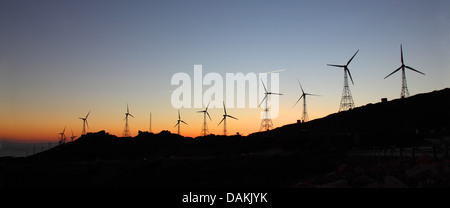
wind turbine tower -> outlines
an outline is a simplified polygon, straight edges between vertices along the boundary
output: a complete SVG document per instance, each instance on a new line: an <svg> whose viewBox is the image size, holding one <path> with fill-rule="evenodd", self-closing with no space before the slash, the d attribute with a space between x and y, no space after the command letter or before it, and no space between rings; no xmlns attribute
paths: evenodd
<svg viewBox="0 0 450 208"><path fill-rule="evenodd" d="M264 102L265 100L265 105L264 112L260 128L260 130L261 132L261 129L265 129L267 132L273 125L273 123L271 118L270 115L268 107L268 97L271 95L283 95L279 93L268 92L266 88L263 81L261 80L262 83L265 91L265 95L258 107L260 107L263 101Z"/></svg>
<svg viewBox="0 0 450 208"><path fill-rule="evenodd" d="M201 133L202 136L206 136L210 134L209 133L208 127L206 121L206 116L207 114L210 119L212 122L212 120L207 110L208 110L208 109L210 102L209 102L205 110L201 111L196 111L199 113L203 113L204 115L204 120Z"/></svg>
<svg viewBox="0 0 450 208"><path fill-rule="evenodd" d="M227 114L225 104L225 102L223 102L224 109L224 113L223 118L218 125L219 125L223 122L224 122L224 126L223 135L225 135L226 137L227 133L226 118L228 117L232 118L236 120L238 120L238 119L232 116Z"/></svg>
<svg viewBox="0 0 450 208"><path fill-rule="evenodd" d="M402 48L402 44L401 46L401 61L402 65L397 69L388 75L383 79L385 79L401 69L402 71L402 85L401 94L401 98L405 98L409 96L409 92L407 86L406 78L405 69L406 68L421 74L424 75L426 75L425 74L409 66L407 66L404 64Z"/></svg>
<svg viewBox="0 0 450 208"><path fill-rule="evenodd" d="M59 144L61 144L65 143L66 138L65 137L65 131L66 127L65 126L63 132L57 134L61 135L60 136L59 140Z"/></svg>
<svg viewBox="0 0 450 208"><path fill-rule="evenodd" d="M178 129L177 134L180 135L180 128L181 124L179 123L183 123L187 125L188 125L185 121L181 120L180 113L178 109L178 117L177 124L173 127L177 127L178 125Z"/></svg>
<svg viewBox="0 0 450 208"><path fill-rule="evenodd" d="M134 116L129 113L129 108L127 103L127 112L124 114L126 115L124 121L125 119L125 127L123 133L123 137L131 137L131 134L129 129L128 120L128 116L130 116L134 118Z"/></svg>
<svg viewBox="0 0 450 208"><path fill-rule="evenodd" d="M315 96L320 96L318 95L307 93L305 93L298 79L297 80L302 92L302 94L298 100L296 102L293 107L295 107L295 106L303 97L303 108L302 119L301 117L302 121L302 122L306 122L310 120L309 119L307 112L306 103L306 96L310 95Z"/></svg>
<svg viewBox="0 0 450 208"><path fill-rule="evenodd" d="M71 139L72 142L76 136L74 135L72 130L71 129L72 136L70 137Z"/></svg>
<svg viewBox="0 0 450 208"><path fill-rule="evenodd" d="M89 128L88 124L87 119L90 113L90 110L88 113L84 118L80 117L78 118L84 121L83 122L82 135L85 135L86 133L86 128L85 130L86 124L88 128Z"/></svg>
<svg viewBox="0 0 450 208"><path fill-rule="evenodd" d="M347 73L353 85L355 85L354 84L349 68L348 70L348 66L352 60L359 51L359 48L354 55L352 57L347 63L346 65L340 65L328 64L328 66L339 67L344 69L344 87L341 99L340 105L339 112L349 110L354 108L354 102L351 93L348 83Z"/></svg>
<svg viewBox="0 0 450 208"><path fill-rule="evenodd" d="M151 125L152 121L152 113L150 113L150 117L149 126L149 133L153 132L152 131Z"/></svg>

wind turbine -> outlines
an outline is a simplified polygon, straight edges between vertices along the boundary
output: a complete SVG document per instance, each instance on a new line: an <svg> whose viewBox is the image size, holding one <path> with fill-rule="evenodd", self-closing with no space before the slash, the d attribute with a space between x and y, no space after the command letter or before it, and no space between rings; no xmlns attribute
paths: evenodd
<svg viewBox="0 0 450 208"><path fill-rule="evenodd" d="M258 107L260 107L263 102L265 101L265 106L263 118L261 123L260 132L262 128L265 128L267 132L273 125L268 108L268 96L273 95L283 95L280 93L275 93L267 91L266 87L265 86L263 81L261 80L262 83L265 91L265 95Z"/></svg>
<svg viewBox="0 0 450 208"><path fill-rule="evenodd" d="M226 137L227 133L226 120L227 116L228 117L232 118L236 120L238 120L238 119L232 116L227 114L225 104L225 102L223 102L224 109L224 113L223 118L218 125L220 125L223 121L224 123L224 128L223 133Z"/></svg>
<svg viewBox="0 0 450 208"><path fill-rule="evenodd" d="M208 109L210 102L208 102L208 104L205 110L201 111L197 111L197 113L203 113L204 115L204 120L201 134L202 136L206 136L209 135L209 132L206 121L206 116L207 114L210 119L212 122L212 120L207 110L208 110Z"/></svg>
<svg viewBox="0 0 450 208"><path fill-rule="evenodd" d="M72 130L71 129L72 136L70 137L71 139L72 142L76 136L74 135Z"/></svg>
<svg viewBox="0 0 450 208"><path fill-rule="evenodd" d="M82 135L85 135L86 133L85 127L87 124L88 129L89 128L88 124L87 119L90 113L90 110L88 113L84 118L80 117L78 118L84 121L83 122Z"/></svg>
<svg viewBox="0 0 450 208"><path fill-rule="evenodd" d="M150 117L149 126L149 133L153 132L152 131L151 125L152 121L152 113L150 113Z"/></svg>
<svg viewBox="0 0 450 208"><path fill-rule="evenodd" d="M124 120L126 121L125 126L123 133L123 137L129 137L131 136L128 124L128 116L130 116L134 118L134 116L129 113L129 109L128 104L127 102L127 113L126 111Z"/></svg>
<svg viewBox="0 0 450 208"><path fill-rule="evenodd" d="M297 80L302 92L302 95L300 97L296 102L293 107L295 107L295 106L303 97L303 110L302 119L301 117L302 121L303 122L307 122L309 120L307 112L306 103L306 96L310 95L315 96L320 96L318 95L307 93L305 93L297 77Z"/></svg>
<svg viewBox="0 0 450 208"><path fill-rule="evenodd" d="M61 144L65 143L65 138L66 140L65 135L65 131L66 127L65 125L63 132L57 134L59 134L60 135L59 144Z"/></svg>
<svg viewBox="0 0 450 208"><path fill-rule="evenodd" d="M402 48L402 44L401 46L401 63L402 63L400 67L388 75L383 79L385 79L388 77L401 69L402 71L402 83L401 98L404 98L409 96L409 92L408 92L406 79L405 68L406 68L421 74L424 75L426 75L425 74L409 66L406 66L404 63Z"/></svg>
<svg viewBox="0 0 450 208"><path fill-rule="evenodd" d="M178 125L178 132L177 132L179 136L180 134L180 128L181 124L179 123L183 123L187 125L188 125L185 121L181 120L180 113L178 109L178 117L177 124L173 127L177 127Z"/></svg>
<svg viewBox="0 0 450 208"><path fill-rule="evenodd" d="M354 103L350 90L348 83L347 73L353 85L354 85L354 83L349 69L348 66L352 60L356 55L359 51L359 48L356 52L349 61L348 61L346 65L340 65L328 64L326 65L336 67L343 68L344 70L344 87L341 99L340 107L339 112L342 111L348 110L354 108Z"/></svg>

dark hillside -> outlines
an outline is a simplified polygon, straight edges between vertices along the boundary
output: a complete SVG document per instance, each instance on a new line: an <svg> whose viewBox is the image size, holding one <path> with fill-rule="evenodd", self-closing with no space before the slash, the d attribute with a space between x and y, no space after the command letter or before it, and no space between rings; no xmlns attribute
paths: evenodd
<svg viewBox="0 0 450 208"><path fill-rule="evenodd" d="M254 133L248 136L211 136L192 138L184 137L165 131L156 134L144 132L133 138L121 138L102 131L85 135L75 140L31 156L15 158L8 157L0 158L0 187L294 187L314 186L321 187L392 187L396 184L413 187L423 187L427 182L429 187L448 187L450 183L448 155L440 161L435 158L434 163L428 157L397 161L386 162L386 150L394 148L400 149L409 147L428 148L433 144L443 144L448 153L450 119L450 88L417 95L404 99L398 99L383 103L369 104L349 111L337 113L305 123L287 125L270 131ZM351 155L356 149L364 151L384 150L384 157L361 158Z"/></svg>

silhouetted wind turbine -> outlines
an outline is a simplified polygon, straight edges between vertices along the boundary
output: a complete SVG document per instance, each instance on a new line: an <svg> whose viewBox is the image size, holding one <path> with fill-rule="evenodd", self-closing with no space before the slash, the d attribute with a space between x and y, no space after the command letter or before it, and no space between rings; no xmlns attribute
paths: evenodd
<svg viewBox="0 0 450 208"><path fill-rule="evenodd" d="M201 111L196 111L199 113L203 113L204 115L204 120L202 129L201 134L202 136L206 136L209 135L209 132L206 121L206 116L207 114L210 119L212 122L212 120L207 110L208 110L208 109L210 102L208 102L208 104L205 110Z"/></svg>
<svg viewBox="0 0 450 208"><path fill-rule="evenodd" d="M177 132L179 136L180 134L180 128L181 124L179 123L183 123L187 125L188 125L185 121L181 120L180 113L178 109L178 117L177 124L173 127L177 127L178 125L178 132Z"/></svg>
<svg viewBox="0 0 450 208"><path fill-rule="evenodd" d="M152 131L151 125L152 121L152 113L150 113L150 117L149 126L149 133L153 132Z"/></svg>
<svg viewBox="0 0 450 208"><path fill-rule="evenodd" d="M227 133L226 120L227 116L228 117L232 118L236 120L238 120L238 119L232 116L227 114L225 104L225 102L223 102L224 109L224 113L223 118L218 125L220 125L223 121L224 123L224 128L223 133L226 137Z"/></svg>
<svg viewBox="0 0 450 208"><path fill-rule="evenodd" d="M74 135L72 130L71 129L72 136L70 137L71 139L72 142L76 136Z"/></svg>
<svg viewBox="0 0 450 208"><path fill-rule="evenodd" d="M388 75L383 79L385 79L388 77L401 69L402 71L402 83L401 98L404 98L409 96L409 92L407 88L406 76L405 72L405 68L406 68L421 74L424 75L426 75L425 74L409 66L406 66L404 63L402 48L402 44L401 46L401 66L397 69Z"/></svg>
<svg viewBox="0 0 450 208"><path fill-rule="evenodd" d="M65 131L66 127L65 125L63 132L57 134L59 134L60 135L59 144L61 144L65 143L65 138L66 140L65 135Z"/></svg>
<svg viewBox="0 0 450 208"><path fill-rule="evenodd" d="M347 63L346 65L341 65L327 64L328 66L339 67L344 69L344 89L342 94L339 112L344 110L348 110L354 108L354 103L350 90L348 83L347 73L350 78L353 85L354 85L354 83L349 69L348 66L352 60L356 55L359 51L359 48L354 55L352 57Z"/></svg>
<svg viewBox="0 0 450 208"><path fill-rule="evenodd" d="M84 121L83 122L82 135L85 135L86 133L85 127L87 124L88 129L89 128L88 124L87 119L90 113L90 110L88 113L84 118L80 117L78 118Z"/></svg>
<svg viewBox="0 0 450 208"><path fill-rule="evenodd" d="M319 96L319 95L307 93L305 93L297 77L297 80L302 92L302 95L300 97L296 102L293 107L295 107L295 106L303 97L303 107L302 122L307 122L309 120L307 112L306 103L306 96L310 95L315 96Z"/></svg>
<svg viewBox="0 0 450 208"><path fill-rule="evenodd" d="M267 132L273 125L268 108L268 96L271 95L283 95L280 93L275 93L267 91L266 87L265 86L263 81L261 80L262 83L265 91L265 95L258 107L260 107L263 101L264 102L265 100L265 104L264 115L261 123L260 132L262 128L265 128Z"/></svg>
<svg viewBox="0 0 450 208"><path fill-rule="evenodd" d="M134 116L129 113L129 108L127 103L127 113L126 111L124 120L126 121L125 126L123 133L123 137L129 137L131 136L128 124L128 116L130 116L134 118Z"/></svg>

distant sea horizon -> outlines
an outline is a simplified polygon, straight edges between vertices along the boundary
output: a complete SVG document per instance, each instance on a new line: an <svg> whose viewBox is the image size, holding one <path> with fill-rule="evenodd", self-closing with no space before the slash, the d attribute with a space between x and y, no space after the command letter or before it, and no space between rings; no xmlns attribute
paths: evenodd
<svg viewBox="0 0 450 208"><path fill-rule="evenodd" d="M47 150L56 146L58 142L42 141L30 141L18 140L16 141L12 139L0 139L0 157L23 157L28 156Z"/></svg>

